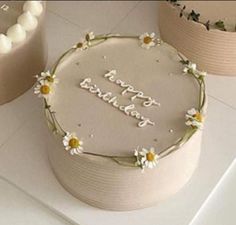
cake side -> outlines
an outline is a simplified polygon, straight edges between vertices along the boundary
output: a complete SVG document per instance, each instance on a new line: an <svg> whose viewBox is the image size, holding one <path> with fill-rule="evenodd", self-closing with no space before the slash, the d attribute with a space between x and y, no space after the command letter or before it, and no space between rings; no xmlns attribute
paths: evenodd
<svg viewBox="0 0 236 225"><path fill-rule="evenodd" d="M202 70L208 71L208 73L216 74L221 75L236 75L236 68L235 64L236 56L236 32L227 32L219 30L213 29L207 30L205 26L203 25L187 19L186 17L180 17L179 14L180 12L168 2L160 2L159 7L159 24L160 34L163 40L172 45L179 51L192 61L194 61L199 67Z"/></svg>
<svg viewBox="0 0 236 225"><path fill-rule="evenodd" d="M152 170L147 170L143 173L135 168L123 167L114 163L110 160L102 158L83 156L76 159L67 154L62 147L60 138L56 137L52 135L51 142L47 149L51 166L54 173L61 185L74 196L80 200L95 207L108 210L123 211L145 208L161 202L167 199L178 192L190 179L198 165L198 162L201 151L202 131L198 131L181 149L168 156L159 162L158 167Z"/></svg>

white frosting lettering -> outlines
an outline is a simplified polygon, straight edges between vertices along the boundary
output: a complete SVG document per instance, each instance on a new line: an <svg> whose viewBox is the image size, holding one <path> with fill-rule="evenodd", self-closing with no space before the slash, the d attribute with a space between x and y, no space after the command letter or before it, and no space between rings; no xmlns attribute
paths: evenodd
<svg viewBox="0 0 236 225"><path fill-rule="evenodd" d="M110 71L103 76L109 80L109 81L114 83L125 89L120 93L123 95L127 94L125 93L130 93L135 94L131 97L131 101L133 101L137 98L144 100L142 105L145 107L149 107L153 105L156 106L160 106L160 103L156 101L156 100L149 96L145 96L143 92L141 91L135 90L135 89L132 85L128 84L127 84L123 81L119 79L115 79L115 75L117 74L116 70L112 70Z"/></svg>
<svg viewBox="0 0 236 225"><path fill-rule="evenodd" d="M1 5L0 9L2 9L4 11L8 11L9 7L8 5L4 4L2 5Z"/></svg>
<svg viewBox="0 0 236 225"><path fill-rule="evenodd" d="M132 117L137 119L141 121L138 124L139 127L144 127L147 125L155 125L155 123L148 118L145 117L141 115L138 111L134 110L135 109L135 105L134 104L126 105L119 105L118 100L117 102L117 97L115 96L110 92L103 92L98 88L96 84L92 84L91 81L92 81L91 78L86 78L81 82L80 83L80 87L89 91L90 93L95 94L101 99L106 102L110 104L114 107L117 108L125 114ZM110 77L109 77L109 78L113 79Z"/></svg>

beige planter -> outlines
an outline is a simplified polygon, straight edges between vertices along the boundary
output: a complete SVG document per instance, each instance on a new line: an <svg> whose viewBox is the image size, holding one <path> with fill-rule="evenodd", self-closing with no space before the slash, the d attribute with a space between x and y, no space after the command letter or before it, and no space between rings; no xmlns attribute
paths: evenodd
<svg viewBox="0 0 236 225"><path fill-rule="evenodd" d="M236 32L227 32L214 29L207 30L205 26L190 20L185 17L184 16L180 18L179 11L169 3L164 1L159 3L159 26L161 38L166 42L172 45L189 59L197 64L201 70L204 70L208 72L214 74L231 76L236 75Z"/></svg>

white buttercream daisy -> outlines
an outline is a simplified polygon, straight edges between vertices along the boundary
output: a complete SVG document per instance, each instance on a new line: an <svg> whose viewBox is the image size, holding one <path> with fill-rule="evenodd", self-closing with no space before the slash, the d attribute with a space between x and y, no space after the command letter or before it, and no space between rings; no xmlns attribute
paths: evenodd
<svg viewBox="0 0 236 225"><path fill-rule="evenodd" d="M38 81L45 80L49 82L50 83L54 83L54 84L58 83L58 79L57 79L55 74L51 74L50 71L46 71L48 72L43 72L39 75L34 76L36 77Z"/></svg>
<svg viewBox="0 0 236 225"><path fill-rule="evenodd" d="M77 43L75 47L78 49L83 50L84 50L88 49L89 45L88 47L88 42L85 40L80 41L82 42Z"/></svg>
<svg viewBox="0 0 236 225"><path fill-rule="evenodd" d="M186 75L188 73L192 73L196 72L197 68L196 64L190 62L186 65L185 66L183 70L183 71Z"/></svg>
<svg viewBox="0 0 236 225"><path fill-rule="evenodd" d="M36 85L34 89L34 93L38 95L38 97L48 98L49 96L52 92L52 87L48 81L44 80L40 80L37 85Z"/></svg>
<svg viewBox="0 0 236 225"><path fill-rule="evenodd" d="M65 150L70 151L71 156L72 155L82 153L83 149L82 144L83 146L83 142L80 140L78 138L75 133L71 133L67 132L63 139L63 144L65 148Z"/></svg>
<svg viewBox="0 0 236 225"><path fill-rule="evenodd" d="M146 168L150 168L151 169L157 166L157 165L159 158L158 154L155 153L155 149L152 147L148 150L144 148L143 147L141 151L140 152L137 148L134 153L134 154L136 158L136 165L141 167L142 169Z"/></svg>
<svg viewBox="0 0 236 225"><path fill-rule="evenodd" d="M155 33L150 33L152 34L146 33L145 33L141 35L140 36L139 38L141 43L141 47L148 49L151 47L155 46L156 45L155 40L156 42L156 37Z"/></svg>
<svg viewBox="0 0 236 225"><path fill-rule="evenodd" d="M208 73L204 71L200 71L197 73L201 76L205 77L207 74Z"/></svg>
<svg viewBox="0 0 236 225"><path fill-rule="evenodd" d="M193 108L189 110L188 109L186 116L186 121L187 119L186 124L188 126L193 126L191 127L201 128L202 126L203 120L203 116L199 111L194 108Z"/></svg>
<svg viewBox="0 0 236 225"><path fill-rule="evenodd" d="M197 65L193 63L189 62L190 63L186 64L183 70L184 74L189 74L187 73L194 74L199 77L201 76L204 77L208 74L206 73L208 72L202 71L197 70Z"/></svg>
<svg viewBox="0 0 236 225"><path fill-rule="evenodd" d="M91 43L91 39L92 41L95 37L94 33L92 32L90 32L86 34L85 38L88 43L89 46Z"/></svg>

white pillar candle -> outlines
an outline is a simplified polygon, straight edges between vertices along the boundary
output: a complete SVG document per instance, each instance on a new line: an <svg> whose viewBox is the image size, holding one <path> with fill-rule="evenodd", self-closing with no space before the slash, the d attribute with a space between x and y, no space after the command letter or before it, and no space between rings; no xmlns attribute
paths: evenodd
<svg viewBox="0 0 236 225"><path fill-rule="evenodd" d="M37 18L32 15L29 11L26 11L26 12L19 16L17 22L21 25L22 25L25 30L28 31L34 30L37 27L38 23Z"/></svg>
<svg viewBox="0 0 236 225"><path fill-rule="evenodd" d="M10 51L12 47L12 43L10 39L5 35L4 34L0 34L0 54L4 54L9 52Z"/></svg>
<svg viewBox="0 0 236 225"><path fill-rule="evenodd" d="M32 13L31 14L35 16L39 16L42 13L43 9L42 4L38 1L28 1L24 3L23 9L24 11L28 11Z"/></svg>
<svg viewBox="0 0 236 225"><path fill-rule="evenodd" d="M17 43L22 41L25 40L26 36L26 32L20 24L16 24L12 26L7 30L7 37L10 38L13 43Z"/></svg>

